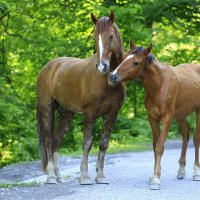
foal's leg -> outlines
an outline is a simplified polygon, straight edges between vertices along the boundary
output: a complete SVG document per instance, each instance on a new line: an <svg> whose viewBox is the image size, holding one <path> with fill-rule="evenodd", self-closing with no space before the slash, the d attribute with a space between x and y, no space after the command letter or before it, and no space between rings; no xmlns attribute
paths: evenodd
<svg viewBox="0 0 200 200"><path fill-rule="evenodd" d="M59 116L60 118L59 125L54 135L53 144L53 158L54 170L55 174L57 177L57 182L64 182L64 181L60 173L59 166L59 147L62 139L64 135L68 129L70 125L73 114L72 112L64 110L58 110Z"/></svg>
<svg viewBox="0 0 200 200"><path fill-rule="evenodd" d="M149 115L148 117L149 121L149 122L151 126L153 137L153 143L154 157L154 161L155 159L155 152L156 146L160 133L160 128L159 121L155 119ZM156 181L159 185L160 182L158 181L160 180L153 176L150 178L149 182L150 186L151 184L155 184Z"/></svg>
<svg viewBox="0 0 200 200"><path fill-rule="evenodd" d="M172 119L172 115L169 113L168 113L164 116L163 117L161 121L162 123L162 128L161 133L157 141L155 149L155 160L154 175L153 179L151 181L151 185L150 189L156 189L154 190L160 189L160 184L161 166L161 158L163 154L164 150L164 143L169 130L171 125Z"/></svg>
<svg viewBox="0 0 200 200"><path fill-rule="evenodd" d="M103 184L107 184L109 183L106 178L103 171L104 165L104 159L106 151L108 147L109 139L109 137L111 130L115 123L117 115L114 115L116 116L110 118L108 117L104 119L104 123L103 132L101 136L101 139L99 149L99 154L96 166L97 176L95 180L96 180L96 183Z"/></svg>
<svg viewBox="0 0 200 200"><path fill-rule="evenodd" d="M196 181L200 181L200 168L199 157L199 153L200 137L200 107L197 111L196 109L196 127L194 136L193 140L194 138L195 154L195 158L194 169L194 173L193 180Z"/></svg>
<svg viewBox="0 0 200 200"><path fill-rule="evenodd" d="M177 179L183 179L185 176L185 172L186 158L186 154L189 138L189 130L186 119L184 118L182 119L178 119L176 120L181 129L183 142L182 144L182 148L181 155L179 161L179 165L180 165L177 176Z"/></svg>
<svg viewBox="0 0 200 200"><path fill-rule="evenodd" d="M92 182L88 174L88 159L89 151L91 150L92 144L92 124L93 120L92 117L87 114L85 114L84 119L84 135L83 150L83 157L80 169L81 171L81 173L79 181L81 185L91 185L92 183Z"/></svg>

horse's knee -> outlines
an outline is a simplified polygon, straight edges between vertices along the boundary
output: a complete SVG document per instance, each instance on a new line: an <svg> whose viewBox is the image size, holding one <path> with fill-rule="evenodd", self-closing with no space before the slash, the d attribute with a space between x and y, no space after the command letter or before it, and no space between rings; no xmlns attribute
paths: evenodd
<svg viewBox="0 0 200 200"><path fill-rule="evenodd" d="M91 138L87 138L87 139L88 140L84 141L83 148L86 150L90 151L90 150L92 146L92 136Z"/></svg>
<svg viewBox="0 0 200 200"><path fill-rule="evenodd" d="M155 153L158 155L161 155L162 156L164 150L164 146L162 145L156 145L155 149Z"/></svg>
<svg viewBox="0 0 200 200"><path fill-rule="evenodd" d="M53 143L53 152L58 152L61 141L61 138L54 138Z"/></svg>
<svg viewBox="0 0 200 200"><path fill-rule="evenodd" d="M108 147L109 139L108 138L103 140L100 142L100 143L99 147L101 151L106 151Z"/></svg>

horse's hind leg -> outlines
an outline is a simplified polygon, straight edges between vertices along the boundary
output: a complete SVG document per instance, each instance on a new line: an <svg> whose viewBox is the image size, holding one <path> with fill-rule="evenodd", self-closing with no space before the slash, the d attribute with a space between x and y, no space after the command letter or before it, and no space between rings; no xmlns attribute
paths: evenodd
<svg viewBox="0 0 200 200"><path fill-rule="evenodd" d="M97 162L96 167L97 176L95 180L96 180L96 183L101 184L107 184L109 183L105 176L103 171L104 165L104 160L106 151L108 147L109 139L109 137L111 130L113 127L115 123L117 115L113 116L115 117L106 117L104 120L104 124L103 131L101 137L101 139L99 147L99 154Z"/></svg>
<svg viewBox="0 0 200 200"><path fill-rule="evenodd" d="M179 165L180 165L177 176L177 179L183 179L185 176L185 172L186 158L186 154L189 138L189 130L186 119L184 118L182 119L177 119L177 122L181 129L182 135L182 139L183 143L182 144L182 148L181 155L179 161Z"/></svg>
<svg viewBox="0 0 200 200"><path fill-rule="evenodd" d="M58 109L59 119L60 117L58 128L56 130L54 134L53 143L53 157L54 171L57 178L57 182L64 182L64 181L60 173L59 166L59 147L62 139L64 135L68 129L70 125L73 114L72 112L65 110L60 107Z"/></svg>
<svg viewBox="0 0 200 200"><path fill-rule="evenodd" d="M44 172L45 170L47 173L47 183L56 183L56 177L54 171L54 167L52 159L52 154L53 134L53 129L54 117L54 113L52 103L53 105L52 101L46 101L45 105L40 105L42 104L38 103L37 113L38 117L38 125L39 141L41 153L42 160Z"/></svg>
<svg viewBox="0 0 200 200"><path fill-rule="evenodd" d="M83 151L83 157L80 169L81 170L81 174L79 180L80 184L83 185L91 185L92 183L92 182L88 174L88 158L89 152L92 146L92 126L93 118L92 114L86 114L85 112L84 119L84 134Z"/></svg>
<svg viewBox="0 0 200 200"><path fill-rule="evenodd" d="M194 140L195 152L195 156L194 171L193 180L196 181L200 181L200 168L199 157L199 153L200 137L200 107L197 111L196 109L196 126L195 133L193 138Z"/></svg>

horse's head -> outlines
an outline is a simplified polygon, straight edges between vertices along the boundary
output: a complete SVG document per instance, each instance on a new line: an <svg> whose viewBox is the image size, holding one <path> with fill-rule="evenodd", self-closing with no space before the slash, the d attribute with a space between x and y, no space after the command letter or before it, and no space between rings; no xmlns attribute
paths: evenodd
<svg viewBox="0 0 200 200"><path fill-rule="evenodd" d="M99 19L96 18L92 12L91 14L91 18L96 27L95 26L94 37L96 45L96 51L98 54L98 60L96 66L97 69L102 73L109 73L110 69L110 61L113 54L114 54L118 55L119 47L121 48L121 39L119 43L119 40L120 36L118 28L114 22L115 20L115 15L113 11L112 10L109 17L103 17Z"/></svg>
<svg viewBox="0 0 200 200"><path fill-rule="evenodd" d="M145 49L142 47L136 47L132 41L130 43L130 49L128 53L125 57L122 63L113 71L109 74L108 81L110 85L116 85L124 81L133 80L137 78L143 71L145 66L151 62L153 58L153 56L154 55L150 54L152 48L152 44L148 44L150 45Z"/></svg>

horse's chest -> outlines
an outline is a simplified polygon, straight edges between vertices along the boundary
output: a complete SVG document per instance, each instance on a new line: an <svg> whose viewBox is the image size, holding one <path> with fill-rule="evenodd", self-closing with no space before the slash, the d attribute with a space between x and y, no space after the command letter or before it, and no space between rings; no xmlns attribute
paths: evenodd
<svg viewBox="0 0 200 200"><path fill-rule="evenodd" d="M91 105L97 114L98 115L103 115L107 113L114 113L118 111L123 103L125 94L124 95L124 91L120 90L118 91L110 91L106 93L103 95L97 96L99 97L94 98L94 102Z"/></svg>
<svg viewBox="0 0 200 200"><path fill-rule="evenodd" d="M160 108L156 106L151 106L153 107L147 108L147 110L148 114L154 118L157 119L159 119L161 114L160 109Z"/></svg>
<svg viewBox="0 0 200 200"><path fill-rule="evenodd" d="M151 100L146 97L145 102L145 106L148 113L148 115L149 115L154 118L157 119L159 119L161 115L161 108L160 104L156 104L151 101Z"/></svg>

